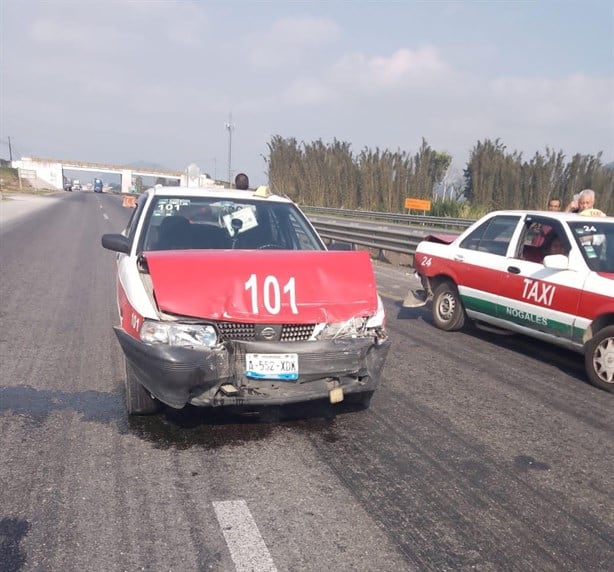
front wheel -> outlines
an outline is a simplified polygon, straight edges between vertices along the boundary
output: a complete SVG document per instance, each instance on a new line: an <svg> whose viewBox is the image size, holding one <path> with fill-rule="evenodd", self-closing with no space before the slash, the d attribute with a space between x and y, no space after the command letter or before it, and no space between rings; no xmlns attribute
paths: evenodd
<svg viewBox="0 0 614 572"><path fill-rule="evenodd" d="M614 392L614 325L599 330L585 346L585 368L590 381L595 386L610 392Z"/></svg>
<svg viewBox="0 0 614 572"><path fill-rule="evenodd" d="M433 292L432 305L432 316L434 324L440 329L447 331L459 330L465 325L466 315L456 285L449 280L445 280L436 287Z"/></svg>
<svg viewBox="0 0 614 572"><path fill-rule="evenodd" d="M160 402L151 396L145 387L139 382L135 372L131 364L125 358L125 362L126 378L125 376L126 405L127 411L129 415L147 415L155 413L160 409Z"/></svg>

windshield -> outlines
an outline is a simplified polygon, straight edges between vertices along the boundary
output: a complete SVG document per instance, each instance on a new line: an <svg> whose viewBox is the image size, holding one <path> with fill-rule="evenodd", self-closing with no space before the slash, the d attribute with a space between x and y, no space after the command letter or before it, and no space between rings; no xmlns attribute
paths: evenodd
<svg viewBox="0 0 614 572"><path fill-rule="evenodd" d="M570 223L570 227L585 259L589 267L593 270L599 272L614 272L614 221L610 220L595 222L592 221L587 223L577 222Z"/></svg>
<svg viewBox="0 0 614 572"><path fill-rule="evenodd" d="M292 203L269 202L246 199L236 200L223 200L213 197L155 197L150 206L141 235L140 251L200 249L267 249L290 250L326 250L321 241L298 208Z"/></svg>

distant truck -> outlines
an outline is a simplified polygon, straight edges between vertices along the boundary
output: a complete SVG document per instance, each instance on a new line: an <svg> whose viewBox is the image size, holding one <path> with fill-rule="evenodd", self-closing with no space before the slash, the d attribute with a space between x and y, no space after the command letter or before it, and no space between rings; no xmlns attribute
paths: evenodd
<svg viewBox="0 0 614 572"><path fill-rule="evenodd" d="M74 179L72 182L72 186L71 187L73 191L80 191L82 190L82 186L79 180L78 179Z"/></svg>
<svg viewBox="0 0 614 572"><path fill-rule="evenodd" d="M94 192L98 192L102 193L103 191L103 183L102 179L96 178L94 180Z"/></svg>

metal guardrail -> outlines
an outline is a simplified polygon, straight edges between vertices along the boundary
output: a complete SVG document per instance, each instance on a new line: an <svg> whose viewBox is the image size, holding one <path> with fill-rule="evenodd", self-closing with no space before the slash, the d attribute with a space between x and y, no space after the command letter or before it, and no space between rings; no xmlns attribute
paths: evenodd
<svg viewBox="0 0 614 572"><path fill-rule="evenodd" d="M324 240L345 242L378 250L381 258L385 257L385 252L389 251L413 256L418 243L430 234L450 234L457 235L476 221L464 219L454 219L446 217L433 217L417 215L407 215L366 211L355 211L317 207L301 207Z"/></svg>
<svg viewBox="0 0 614 572"><path fill-rule="evenodd" d="M301 208L307 215L314 214L324 215L337 218L365 220L374 220L382 222L390 222L398 224L427 224L433 227L453 228L458 230L468 228L475 220L461 218L443 217L438 217L426 215L413 215L398 213L386 213L374 211L352 210L337 208L315 207L307 207L301 206Z"/></svg>

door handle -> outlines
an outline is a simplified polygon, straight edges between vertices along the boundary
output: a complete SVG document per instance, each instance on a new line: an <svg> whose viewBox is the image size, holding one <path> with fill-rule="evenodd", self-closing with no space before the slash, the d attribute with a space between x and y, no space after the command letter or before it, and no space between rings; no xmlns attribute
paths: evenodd
<svg viewBox="0 0 614 572"><path fill-rule="evenodd" d="M513 266L511 266L507 268L508 272L515 274L520 274L521 271L520 268Z"/></svg>
<svg viewBox="0 0 614 572"><path fill-rule="evenodd" d="M455 254L457 255L454 255L454 260L457 261L463 261L464 259L463 255L459 254Z"/></svg>

